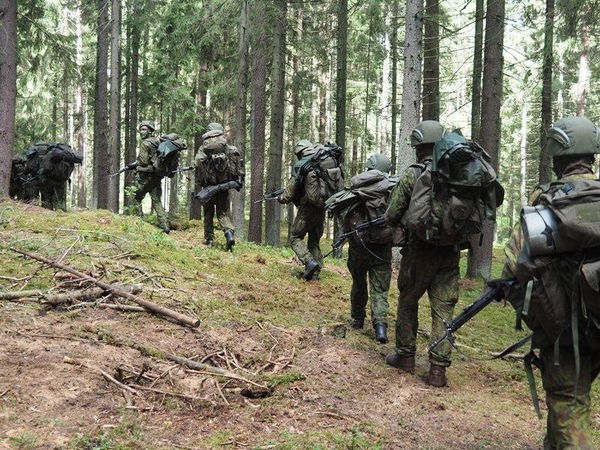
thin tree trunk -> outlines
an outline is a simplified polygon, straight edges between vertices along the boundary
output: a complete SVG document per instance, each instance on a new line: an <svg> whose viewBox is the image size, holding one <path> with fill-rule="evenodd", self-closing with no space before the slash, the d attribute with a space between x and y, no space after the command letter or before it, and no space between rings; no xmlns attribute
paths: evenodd
<svg viewBox="0 0 600 450"><path fill-rule="evenodd" d="M485 52L482 97L482 120L480 141L491 157L493 166L498 170L501 123L500 113L502 98L503 72L503 56L505 5L504 0L489 0L486 15ZM479 235L472 240L472 247L469 253L467 269L467 276L472 277L478 276L488 280L491 273L491 264L494 229L493 225L485 221L483 228L483 237L481 245L479 245Z"/></svg>
<svg viewBox="0 0 600 450"><path fill-rule="evenodd" d="M398 69L398 32L399 0L393 0L392 7L391 32L391 50L392 54L391 83L391 105L392 109L391 116L391 174L395 174L397 165L397 131L398 109L397 97L398 85L398 79L397 75Z"/></svg>
<svg viewBox="0 0 600 450"><path fill-rule="evenodd" d="M271 132L269 158L266 187L267 192L273 192L282 186L282 170L283 134L285 115L285 82L286 60L286 32L287 10L287 0L276 0L276 9L274 33L273 58L271 92ZM267 202L265 218L265 240L266 244L278 247L280 242L281 206L278 202Z"/></svg>
<svg viewBox="0 0 600 450"><path fill-rule="evenodd" d="M109 0L98 0L97 36L98 36L96 64L95 100L94 113L94 177L93 206L100 209L108 209L108 204L109 167L108 162L108 128L107 105L107 80L109 37Z"/></svg>
<svg viewBox="0 0 600 450"><path fill-rule="evenodd" d="M552 164L551 159L547 152L547 131L552 125L552 100L553 66L554 62L553 53L553 46L554 24L555 4L555 0L546 0L543 59L542 89L541 110L540 137L539 179L542 184L552 181Z"/></svg>
<svg viewBox="0 0 600 450"><path fill-rule="evenodd" d="M439 80L440 76L439 59L439 0L426 0L426 5L424 25L425 30L424 45L423 94L423 103L422 120L440 120L440 93Z"/></svg>
<svg viewBox="0 0 600 450"><path fill-rule="evenodd" d="M76 99L76 109L75 113L76 117L75 132L77 140L77 149L84 157L82 165L75 165L75 170L76 176L74 177L77 181L77 206L81 208L86 208L86 186L85 179L87 160L87 148L85 141L83 94L83 43L82 20L82 0L77 0L76 23L76 64L77 76Z"/></svg>
<svg viewBox="0 0 600 450"><path fill-rule="evenodd" d="M110 122L109 129L110 130L108 168L109 173L114 173L118 171L121 163L120 152L120 124L121 120L120 99L120 43L121 21L121 4L120 0L112 0L111 48L110 61L110 111L109 118ZM108 209L114 212L119 212L119 177L109 177Z"/></svg>
<svg viewBox="0 0 600 450"><path fill-rule="evenodd" d="M590 28L589 17L591 13L589 3L581 9L582 18L581 16L582 26L581 44L582 48L579 63L579 70L577 87L578 88L577 116L585 116L585 102L590 85L591 73L588 59L588 55Z"/></svg>
<svg viewBox="0 0 600 450"><path fill-rule="evenodd" d="M337 27L337 65L336 88L336 142L345 152L346 142L345 132L346 130L346 113L347 91L347 48L348 26L348 4L347 0L338 0Z"/></svg>
<svg viewBox="0 0 600 450"><path fill-rule="evenodd" d="M266 86L267 76L266 72L267 60L267 45L266 14L264 0L255 3L253 9L255 13L252 32L256 34L254 40L254 64L252 82L252 125L251 178L251 199L257 199L262 197L263 191L265 157L265 132L266 110ZM250 202L250 215L248 235L248 240L255 243L260 244L262 240L262 202Z"/></svg>
<svg viewBox="0 0 600 450"><path fill-rule="evenodd" d="M484 0L476 0L475 31L475 36L472 79L472 100L471 123L471 136L472 140L479 141L480 137L481 117L481 86L483 67L482 61L483 57L483 35L484 13Z"/></svg>

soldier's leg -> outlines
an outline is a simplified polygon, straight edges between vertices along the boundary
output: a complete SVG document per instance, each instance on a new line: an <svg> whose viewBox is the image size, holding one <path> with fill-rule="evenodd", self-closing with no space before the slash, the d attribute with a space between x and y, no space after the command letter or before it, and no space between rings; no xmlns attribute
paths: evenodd
<svg viewBox="0 0 600 450"><path fill-rule="evenodd" d="M542 363L542 375L543 385L546 392L546 403L548 408L547 427L547 433L544 442L544 448L553 449L575 448L580 449L594 449L591 433L590 412L590 392L592 380L592 371L591 356L587 349L580 349L580 372L578 380L576 376L575 354L571 346L560 347L558 366L554 363L554 345L541 349L540 356Z"/></svg>
<svg viewBox="0 0 600 450"><path fill-rule="evenodd" d="M213 224L215 209L215 202L210 202L203 205L204 221L203 219L205 241L207 245L212 245L214 238L214 224Z"/></svg>
<svg viewBox="0 0 600 450"><path fill-rule="evenodd" d="M367 274L367 270L364 266L364 259L362 256L360 248L352 246L348 250L348 255L347 266L352 277L352 285L350 294L351 306L351 318L355 320L362 321L366 318L366 307L368 299Z"/></svg>
<svg viewBox="0 0 600 450"><path fill-rule="evenodd" d="M152 187L149 191L152 203L152 207L156 213L160 227L164 229L168 233L169 225L168 216L166 211L162 203L162 179L157 177L152 180Z"/></svg>
<svg viewBox="0 0 600 450"><path fill-rule="evenodd" d="M151 186L150 181L147 175L143 175L140 173L136 173L136 186L135 193L133 199L133 203L132 207L135 214L141 217L143 217L142 201L146 195L150 190Z"/></svg>
<svg viewBox="0 0 600 450"><path fill-rule="evenodd" d="M54 205L53 209L58 210L67 211L66 204L66 189L67 181L62 182L58 182L54 184Z"/></svg>
<svg viewBox="0 0 600 450"><path fill-rule="evenodd" d="M425 292L429 281L430 271L426 268L418 267L414 252L408 252L401 258L401 265L398 277L398 284L399 294L395 330L396 339L395 343L396 347L396 353L403 357L413 356L416 352L416 339L418 324L418 302Z"/></svg>
<svg viewBox="0 0 600 450"><path fill-rule="evenodd" d="M295 218L291 229L290 244L292 249L301 262L305 264L312 259L312 255L303 240L307 233L309 222L305 207L300 207Z"/></svg>
<svg viewBox="0 0 600 450"><path fill-rule="evenodd" d="M428 289L429 300L431 305L432 331L430 338L430 345L441 337L445 332L444 319L447 323L452 319L455 305L456 305L458 298L459 263L460 253L456 251L440 251L438 254L438 260L439 264ZM429 356L430 362L436 365L446 367L450 365L451 361L451 345L446 339L434 349Z"/></svg>
<svg viewBox="0 0 600 450"><path fill-rule="evenodd" d="M229 230L234 231L235 229L231 218L230 209L230 203L229 192L220 192L216 197L215 201L216 213L220 229L225 232Z"/></svg>
<svg viewBox="0 0 600 450"><path fill-rule="evenodd" d="M320 247L320 241L324 232L325 210L314 209L309 216L307 246L308 250L312 256L312 258L318 262L321 268L323 267L323 256Z"/></svg>
<svg viewBox="0 0 600 450"><path fill-rule="evenodd" d="M371 316L373 326L379 323L387 324L387 319L389 310L388 295L391 279L391 260L392 256L391 247L386 246L381 248L377 248L377 254L382 260L370 255L371 263L368 273L369 279L369 287L371 306Z"/></svg>

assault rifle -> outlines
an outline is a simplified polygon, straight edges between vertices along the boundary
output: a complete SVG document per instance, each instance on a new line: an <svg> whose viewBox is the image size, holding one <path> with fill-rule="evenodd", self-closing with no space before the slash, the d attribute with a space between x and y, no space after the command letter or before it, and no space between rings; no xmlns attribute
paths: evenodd
<svg viewBox="0 0 600 450"><path fill-rule="evenodd" d="M273 192L265 194L261 199L255 201L254 203L258 203L267 200L273 200L278 198L283 193L285 189L281 188Z"/></svg>
<svg viewBox="0 0 600 450"><path fill-rule="evenodd" d="M130 170L134 170L137 166L137 162L133 162L126 165L118 171L117 172L110 175L110 177L114 177L119 175L124 172Z"/></svg>
<svg viewBox="0 0 600 450"><path fill-rule="evenodd" d="M498 279L488 281L487 284L489 287L480 297L466 307L456 316L449 322L444 321L444 325L446 329L445 333L431 345L428 350L430 352L446 339L454 346L454 338L453 333L464 325L493 301L501 301L504 297L504 288L512 286L517 283L517 279L504 280Z"/></svg>
<svg viewBox="0 0 600 450"><path fill-rule="evenodd" d="M203 205L211 202L218 193L232 189L240 190L242 186L239 181L229 181L221 184L210 186L204 188L193 196Z"/></svg>
<svg viewBox="0 0 600 450"><path fill-rule="evenodd" d="M179 167L177 169L172 171L172 174L181 173L181 172L190 171L195 169L195 166L193 165L189 166Z"/></svg>
<svg viewBox="0 0 600 450"><path fill-rule="evenodd" d="M375 219L356 225L354 229L345 233L342 233L339 238L336 242L332 244L332 250L325 255L324 257L328 256L335 251L341 248L344 243L351 235L356 234L373 226L383 224L385 220L383 215Z"/></svg>

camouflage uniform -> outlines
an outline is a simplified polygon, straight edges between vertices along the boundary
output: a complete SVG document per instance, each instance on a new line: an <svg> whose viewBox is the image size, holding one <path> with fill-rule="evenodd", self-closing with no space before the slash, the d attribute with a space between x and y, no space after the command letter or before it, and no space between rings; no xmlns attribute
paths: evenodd
<svg viewBox="0 0 600 450"><path fill-rule="evenodd" d="M436 246L420 240L410 232L407 244L401 249L402 257L398 280L399 296L396 323L396 353L402 357L414 357L416 350L416 340L418 324L418 303L423 294L428 293L431 310L432 324L430 343L434 342L443 335L445 329L443 320L450 321L458 298L459 261L460 251L456 246ZM393 227L400 225L403 217L408 208L417 176L414 170L410 167L404 174L392 192L387 210L385 214L386 222ZM451 363L451 345L445 340L429 354L429 363L447 368ZM418 163L431 162L432 156L424 156Z"/></svg>
<svg viewBox="0 0 600 450"><path fill-rule="evenodd" d="M41 196L42 206L49 209L66 211L66 191L67 181L59 181L46 177L42 177L39 184Z"/></svg>
<svg viewBox="0 0 600 450"><path fill-rule="evenodd" d="M305 196L297 200L297 189L299 189L296 182L296 178L291 177L279 201L283 204L294 202L298 203L298 208L296 216L292 225L290 240L291 247L301 262L306 265L311 260L316 261L322 269L323 266L323 256L320 247L320 240L324 232L325 212L325 208L320 208L308 203ZM303 240L308 233L307 244Z"/></svg>
<svg viewBox="0 0 600 450"><path fill-rule="evenodd" d="M39 190L37 180L37 174L31 174L27 166L27 157L24 155L20 155L12 158L12 167L9 191L9 197L30 202L39 199Z"/></svg>
<svg viewBox="0 0 600 450"><path fill-rule="evenodd" d="M142 139L137 157L136 178L136 188L134 198L134 207L137 215L143 216L142 206L141 203L146 194L150 194L151 202L151 208L156 212L159 224L162 229L166 231L169 229L169 223L167 213L162 203L162 178L156 174L152 161L156 153L159 142L158 138L152 136Z"/></svg>
<svg viewBox="0 0 600 450"><path fill-rule="evenodd" d="M573 347L572 332L570 327L561 336L558 349L558 365L555 364L555 346L542 330L534 332L532 342L533 348L539 348L540 367L548 411L547 424L547 431L544 441L544 449L562 449L566 448L593 449L590 419L590 393L592 384L600 372L600 333L596 327L590 326L582 320L579 326L579 342L580 372L578 380L576 375L575 353ZM516 263L524 242L520 221L515 227L505 248L506 259L502 277L507 279L516 278ZM590 168L574 167L565 169L561 181L572 181L578 179L596 179ZM529 205L535 205L542 190L536 189L530 197Z"/></svg>

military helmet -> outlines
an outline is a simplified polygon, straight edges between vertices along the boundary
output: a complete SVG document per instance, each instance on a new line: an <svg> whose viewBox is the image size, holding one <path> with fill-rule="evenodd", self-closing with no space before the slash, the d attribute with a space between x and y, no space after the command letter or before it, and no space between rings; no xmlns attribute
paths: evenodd
<svg viewBox="0 0 600 450"><path fill-rule="evenodd" d="M547 151L549 156L556 156L586 154L595 154L600 153L600 129L593 124L590 120L584 117L566 117L559 120L548 130L547 137Z"/></svg>
<svg viewBox="0 0 600 450"><path fill-rule="evenodd" d="M144 126L148 127L151 131L155 131L155 126L154 122L147 120L142 120L139 125L138 127L138 131L142 126Z"/></svg>
<svg viewBox="0 0 600 450"><path fill-rule="evenodd" d="M391 161L386 155L382 154L373 154L367 159L366 164L366 170L376 169L389 174L391 167Z"/></svg>
<svg viewBox="0 0 600 450"><path fill-rule="evenodd" d="M224 128L223 127L220 123L213 122L208 124L207 129L206 131L208 132L216 130L223 132L224 132Z"/></svg>
<svg viewBox="0 0 600 450"><path fill-rule="evenodd" d="M424 144L432 144L441 139L445 135L445 130L439 122L434 120L427 120L419 123L412 132L410 136L411 146L415 147Z"/></svg>
<svg viewBox="0 0 600 450"><path fill-rule="evenodd" d="M313 144L309 141L304 139L298 141L295 147L294 152L297 157L300 158L303 151L312 149L313 148Z"/></svg>

